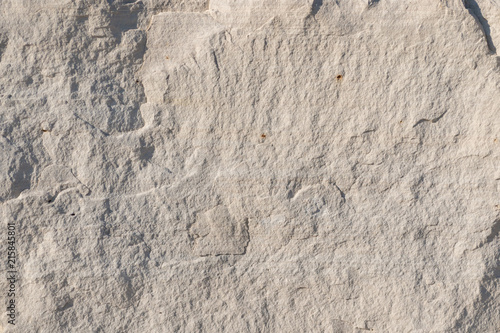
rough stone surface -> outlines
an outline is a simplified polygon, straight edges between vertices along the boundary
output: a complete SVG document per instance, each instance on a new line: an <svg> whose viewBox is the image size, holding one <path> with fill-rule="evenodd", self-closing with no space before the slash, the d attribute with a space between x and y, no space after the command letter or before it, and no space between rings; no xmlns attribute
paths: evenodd
<svg viewBox="0 0 500 333"><path fill-rule="evenodd" d="M0 320L2 332L500 332L500 72L500 0L108 0L0 0L0 202L3 272L7 266L7 224L16 225L16 326L10 325L5 310ZM8 280L3 275L0 284L4 308L7 304Z"/></svg>

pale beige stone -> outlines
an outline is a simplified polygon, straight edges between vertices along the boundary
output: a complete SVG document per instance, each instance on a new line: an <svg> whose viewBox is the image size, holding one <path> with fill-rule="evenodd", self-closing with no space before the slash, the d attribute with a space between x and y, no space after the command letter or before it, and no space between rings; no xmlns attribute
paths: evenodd
<svg viewBox="0 0 500 333"><path fill-rule="evenodd" d="M500 332L500 61L496 49L500 43L500 3L496 0L272 0L170 0L4 0L0 2L0 215L2 219L2 250L7 248L7 223L15 223L17 257L16 326L9 325L6 313L0 317L0 329L8 332ZM2 301L7 299L8 280L1 278Z"/></svg>

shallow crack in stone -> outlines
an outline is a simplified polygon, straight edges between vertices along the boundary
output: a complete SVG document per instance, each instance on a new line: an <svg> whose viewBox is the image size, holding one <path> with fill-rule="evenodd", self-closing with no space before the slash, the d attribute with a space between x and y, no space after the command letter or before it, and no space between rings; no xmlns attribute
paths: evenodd
<svg viewBox="0 0 500 333"><path fill-rule="evenodd" d="M314 0L311 7L311 13L310 13L313 17L318 13L321 8L323 4L323 0Z"/></svg>
<svg viewBox="0 0 500 333"><path fill-rule="evenodd" d="M425 118L421 119L414 124L413 127L415 127L420 124L424 122L438 123L437 122L449 111L445 111L439 116L435 118L431 119L427 119Z"/></svg>

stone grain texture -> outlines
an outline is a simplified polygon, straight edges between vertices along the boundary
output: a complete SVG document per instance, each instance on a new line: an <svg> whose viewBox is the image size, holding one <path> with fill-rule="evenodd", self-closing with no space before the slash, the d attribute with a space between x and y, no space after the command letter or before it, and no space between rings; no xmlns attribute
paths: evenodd
<svg viewBox="0 0 500 333"><path fill-rule="evenodd" d="M0 205L2 254L7 252L7 223L15 223L17 236L17 326L9 325L5 314L0 317L0 332L258 332L500 332L500 56L500 0L210 0L0 0ZM8 286L2 274L2 307Z"/></svg>

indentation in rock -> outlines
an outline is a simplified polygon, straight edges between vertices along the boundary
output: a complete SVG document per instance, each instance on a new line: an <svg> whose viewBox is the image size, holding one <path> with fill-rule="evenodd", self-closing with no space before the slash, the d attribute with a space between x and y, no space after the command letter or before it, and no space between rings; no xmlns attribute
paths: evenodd
<svg viewBox="0 0 500 333"><path fill-rule="evenodd" d="M0 163L0 202L18 197L21 193L23 191L31 187L31 176L33 172L33 168L26 157L26 153L13 145L7 140L4 138L0 138L0 151L2 151L3 157Z"/></svg>
<svg viewBox="0 0 500 333"><path fill-rule="evenodd" d="M311 7L311 15L314 16L318 13L323 4L323 0L314 0Z"/></svg>
<svg viewBox="0 0 500 333"><path fill-rule="evenodd" d="M448 112L446 111L439 116L435 118L431 119L421 119L415 123L413 127L415 127L420 124L426 122L436 123Z"/></svg>
<svg viewBox="0 0 500 333"><path fill-rule="evenodd" d="M64 297L60 305L56 307L56 312L62 312L72 307L73 307L74 302L73 299L69 298L70 297Z"/></svg>
<svg viewBox="0 0 500 333"><path fill-rule="evenodd" d="M488 243L492 242L495 238L499 236L500 232L500 219L496 219L494 223L492 227L491 226L491 231L489 235L488 235L486 239L486 243Z"/></svg>
<svg viewBox="0 0 500 333"><path fill-rule="evenodd" d="M0 62L2 59L2 57L7 47L8 42L8 38L6 36L2 35L0 35Z"/></svg>
<svg viewBox="0 0 500 333"><path fill-rule="evenodd" d="M144 10L144 6L141 1L125 1L125 2L114 4L116 3L112 2L110 7L111 11L110 28L114 36L120 41L123 33L129 30L133 30L138 28L138 17L141 11Z"/></svg>
<svg viewBox="0 0 500 333"><path fill-rule="evenodd" d="M462 0L465 7L474 18L478 24L485 37L489 51L493 54L496 54L496 48L493 42L491 35L491 31L490 26L487 19L483 15L481 9L478 4L475 0Z"/></svg>
<svg viewBox="0 0 500 333"><path fill-rule="evenodd" d="M155 147L153 146L146 146L144 147L140 147L139 152L140 150L140 159L143 160L148 161L152 159L155 149Z"/></svg>

